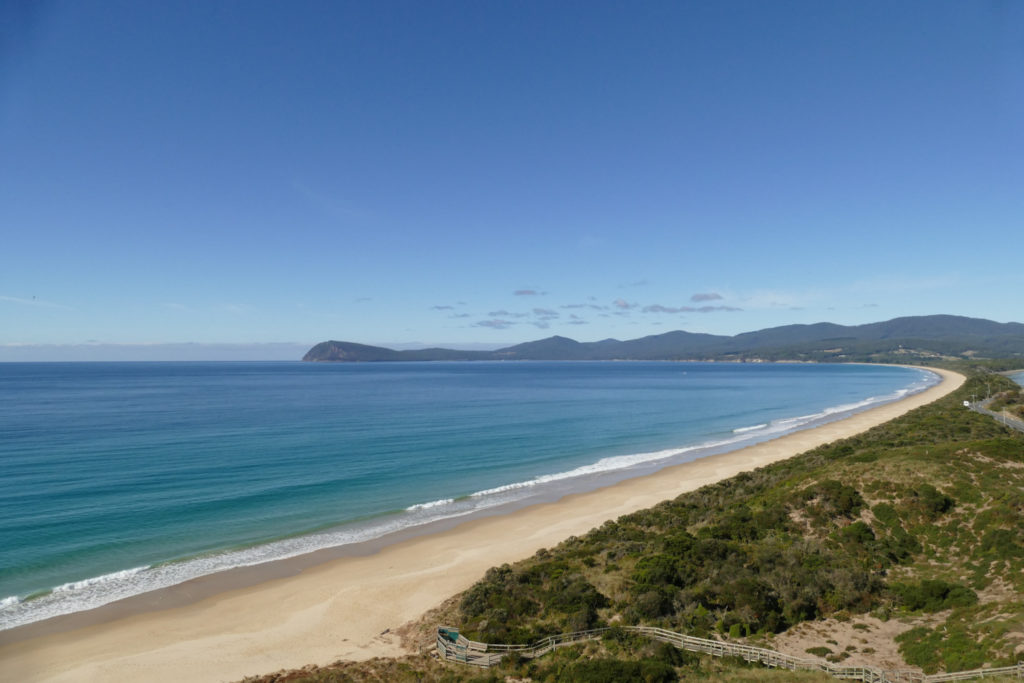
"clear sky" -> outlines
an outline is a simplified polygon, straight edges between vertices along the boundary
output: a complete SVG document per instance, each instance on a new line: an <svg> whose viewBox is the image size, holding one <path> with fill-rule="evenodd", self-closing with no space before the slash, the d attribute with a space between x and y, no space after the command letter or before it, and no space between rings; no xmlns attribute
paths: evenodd
<svg viewBox="0 0 1024 683"><path fill-rule="evenodd" d="M375 344L503 345L559 334L583 341L632 338L674 330L731 334L791 323L862 323L936 312L1024 322L1024 2L919 1L425 2L90 1L36 2L5 1L0 14L0 350L37 345L313 343L332 338Z"/></svg>

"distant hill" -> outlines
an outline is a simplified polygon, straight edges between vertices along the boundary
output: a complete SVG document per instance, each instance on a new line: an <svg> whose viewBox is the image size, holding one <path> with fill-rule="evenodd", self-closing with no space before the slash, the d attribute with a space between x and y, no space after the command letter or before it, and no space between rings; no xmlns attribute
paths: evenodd
<svg viewBox="0 0 1024 683"><path fill-rule="evenodd" d="M357 362L455 360L706 360L729 361L862 361L891 362L943 358L1024 358L1024 323L1000 323L989 320L947 315L933 315L897 318L889 321L853 326L824 323L784 326L730 336L703 334L676 331L625 341L610 339L594 342L579 342L565 337L555 336L491 351L465 351L437 348L401 351L343 341L327 341L316 345L305 354L303 361L333 362Z"/></svg>

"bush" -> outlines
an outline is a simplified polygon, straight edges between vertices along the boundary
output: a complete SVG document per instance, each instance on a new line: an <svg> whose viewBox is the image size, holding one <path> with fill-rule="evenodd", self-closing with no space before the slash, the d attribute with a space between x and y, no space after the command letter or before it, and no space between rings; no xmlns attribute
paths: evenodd
<svg viewBox="0 0 1024 683"><path fill-rule="evenodd" d="M926 579L916 583L897 583L892 585L891 589L899 599L902 605L909 611L917 611L934 612L951 608L969 606L978 602L977 594L969 588L960 584L951 583L939 580L930 580Z"/></svg>
<svg viewBox="0 0 1024 683"><path fill-rule="evenodd" d="M933 519L951 510L955 505L955 500L939 491L933 485L925 483L920 485L915 492L914 498L917 505L923 512L926 517Z"/></svg>
<svg viewBox="0 0 1024 683"><path fill-rule="evenodd" d="M699 665L700 661L699 655L678 648L668 643L663 642L658 644L654 653L654 658L671 666L676 667L690 666L691 667Z"/></svg>
<svg viewBox="0 0 1024 683"><path fill-rule="evenodd" d="M1001 559L1008 559L1024 555L1024 549L1017 542L1015 532L1005 529L992 529L983 536L981 542L981 548L983 552L990 553Z"/></svg>
<svg viewBox="0 0 1024 683"><path fill-rule="evenodd" d="M871 510L877 520L882 524L888 527L896 526L900 524L900 519L894 507L887 503L882 502L875 505Z"/></svg>
<svg viewBox="0 0 1024 683"><path fill-rule="evenodd" d="M871 527L859 520L841 529L838 534L839 539L842 543L852 545L867 546L875 540L875 535Z"/></svg>
<svg viewBox="0 0 1024 683"><path fill-rule="evenodd" d="M814 486L807 488L803 495L804 500L814 504L810 510L815 517L823 517L831 519L838 517L852 517L859 513L865 503L859 492L854 488L835 480L825 480Z"/></svg>
<svg viewBox="0 0 1024 683"><path fill-rule="evenodd" d="M659 554L641 558L637 564L632 577L637 584L648 586L658 586L663 584L676 585L681 585L676 567L676 559L666 554Z"/></svg>
<svg viewBox="0 0 1024 683"><path fill-rule="evenodd" d="M541 670L538 677L548 680L570 683L615 683L626 682L651 683L673 683L679 680L674 668L666 662L654 659L646 659L638 661L624 661L609 659L596 659L572 662L556 670Z"/></svg>
<svg viewBox="0 0 1024 683"><path fill-rule="evenodd" d="M933 674L940 670L955 671L979 668L986 662L987 650L959 626L946 626L942 630L923 627L914 628L895 637L900 646L900 651L907 663L921 667L926 674Z"/></svg>

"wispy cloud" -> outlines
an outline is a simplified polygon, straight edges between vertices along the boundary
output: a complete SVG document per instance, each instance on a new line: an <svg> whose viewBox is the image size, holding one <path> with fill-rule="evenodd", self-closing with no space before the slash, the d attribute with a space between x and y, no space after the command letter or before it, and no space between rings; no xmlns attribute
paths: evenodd
<svg viewBox="0 0 1024 683"><path fill-rule="evenodd" d="M554 310L542 308L533 308L533 314L543 319L552 319L557 318L561 315Z"/></svg>
<svg viewBox="0 0 1024 683"><path fill-rule="evenodd" d="M503 330L508 328L516 324L514 322L502 319L491 319L487 320L479 321L473 324L474 327L480 327Z"/></svg>
<svg viewBox="0 0 1024 683"><path fill-rule="evenodd" d="M520 289L513 292L514 296L542 296L547 294L547 292L537 290L533 289Z"/></svg>
<svg viewBox="0 0 1024 683"><path fill-rule="evenodd" d="M831 298L825 291L819 290L790 291L772 290L757 290L738 296L729 296L730 300L737 300L742 303L744 310L757 310L787 308L798 306L809 308L820 306L822 301Z"/></svg>
<svg viewBox="0 0 1024 683"><path fill-rule="evenodd" d="M16 297L0 295L0 301L22 305L55 308L62 308L66 309L71 307L65 305L43 300L33 296L29 298Z"/></svg>
<svg viewBox="0 0 1024 683"><path fill-rule="evenodd" d="M621 310L627 310L635 308L637 304L629 302L623 299L619 298L612 302L613 306Z"/></svg>
<svg viewBox="0 0 1024 683"><path fill-rule="evenodd" d="M676 307L670 307L656 304L643 307L642 312L647 313L666 313L670 314L689 313L733 312L743 310L740 308L722 305L717 306L707 305L699 307L684 306Z"/></svg>
<svg viewBox="0 0 1024 683"><path fill-rule="evenodd" d="M454 307L450 305L435 305L431 307L431 310L436 310L440 311L449 310L454 310Z"/></svg>
<svg viewBox="0 0 1024 683"><path fill-rule="evenodd" d="M700 302L722 300L724 297L718 293L714 292L708 292L704 293L696 293L691 296L690 300L693 302Z"/></svg>
<svg viewBox="0 0 1024 683"><path fill-rule="evenodd" d="M559 306L560 308L565 309L584 309L584 308L601 311L608 310L609 307L591 303L589 304L579 303L577 304L568 304ZM593 296L589 299L593 300Z"/></svg>

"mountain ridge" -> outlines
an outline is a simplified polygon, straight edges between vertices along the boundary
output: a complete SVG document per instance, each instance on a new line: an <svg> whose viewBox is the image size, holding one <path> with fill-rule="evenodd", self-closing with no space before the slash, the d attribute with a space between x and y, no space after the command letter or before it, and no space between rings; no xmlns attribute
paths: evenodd
<svg viewBox="0 0 1024 683"><path fill-rule="evenodd" d="M518 344L491 351L476 351L435 348L402 351L345 341L326 341L313 346L302 359L308 362L354 362L506 360L642 360L799 361L814 362L918 360L924 358L1024 357L1024 324L1015 322L1001 323L985 319L948 315L902 317L880 322L846 326L828 322L787 325L729 336L687 332L679 330L623 341L609 339L593 342L581 342L559 335Z"/></svg>

